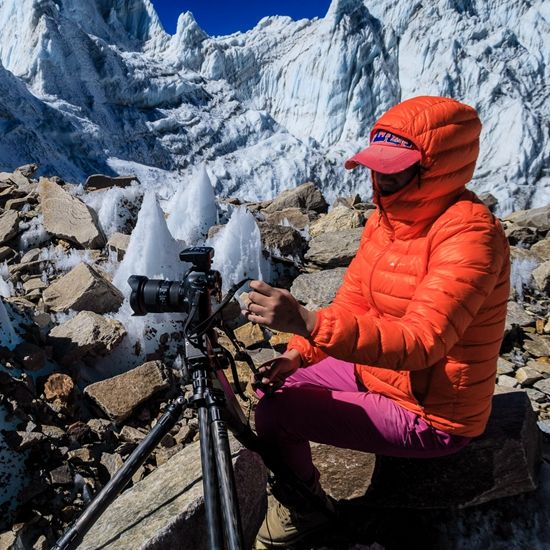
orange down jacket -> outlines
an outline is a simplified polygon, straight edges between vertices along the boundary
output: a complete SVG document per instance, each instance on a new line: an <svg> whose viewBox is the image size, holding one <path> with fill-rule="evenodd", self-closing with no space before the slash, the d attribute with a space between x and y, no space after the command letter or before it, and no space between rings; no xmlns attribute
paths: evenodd
<svg viewBox="0 0 550 550"><path fill-rule="evenodd" d="M343 283L331 305L319 311L315 327L309 339L294 336L288 348L298 350L306 366L317 362L327 355L355 363L357 375L368 390L385 395L403 407L420 415L437 428L456 435L476 436L482 433L489 417L496 374L496 366L504 329L509 288L509 247L499 222L471 191L465 189L465 184L471 179L478 155L481 124L474 109L449 98L435 97L418 97L403 102L391 109L377 121L372 131L387 130L412 141L422 154L420 180L389 196L374 195L378 209L369 219L365 227L358 252L346 272Z"/></svg>

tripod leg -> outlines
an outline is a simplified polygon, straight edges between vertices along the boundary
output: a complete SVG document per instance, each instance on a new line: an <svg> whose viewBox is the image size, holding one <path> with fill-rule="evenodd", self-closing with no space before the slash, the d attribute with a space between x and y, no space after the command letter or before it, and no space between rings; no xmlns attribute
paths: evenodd
<svg viewBox="0 0 550 550"><path fill-rule="evenodd" d="M226 542L228 550L242 550L244 547L244 540L243 536L233 468L230 451L227 427L225 422L221 418L220 408L214 404L209 407L211 426L211 435L216 459L216 463L221 499L222 511L224 519Z"/></svg>
<svg viewBox="0 0 550 550"><path fill-rule="evenodd" d="M57 541L51 550L71 550L77 547L92 526L129 482L134 474L164 437L176 423L180 416L186 403L185 398L181 396L168 406L167 410L152 430L136 448L123 465L97 495L71 528Z"/></svg>
<svg viewBox="0 0 550 550"><path fill-rule="evenodd" d="M203 405L198 408L201 459L203 480L203 486L208 535L208 547L212 550L223 550L223 545L219 509L219 504L218 483L214 453L216 452L213 447L208 409Z"/></svg>

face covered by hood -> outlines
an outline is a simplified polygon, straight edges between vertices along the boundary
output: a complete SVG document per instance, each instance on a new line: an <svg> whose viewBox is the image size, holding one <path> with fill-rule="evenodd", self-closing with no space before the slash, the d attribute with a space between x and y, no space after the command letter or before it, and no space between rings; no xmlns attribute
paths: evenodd
<svg viewBox="0 0 550 550"><path fill-rule="evenodd" d="M381 133L388 132L410 144L420 159L420 175L404 188L390 196L381 196L375 188L375 200L386 215L394 230L402 229L417 234L430 224L449 207L463 191L467 182L472 178L479 151L479 139L481 123L475 109L450 98L422 96L407 100L391 108L375 124L371 132L371 145L375 144ZM360 160L368 149L349 160L345 166L351 168L361 164L377 169L369 162ZM409 154L412 163L415 158L409 150Z"/></svg>

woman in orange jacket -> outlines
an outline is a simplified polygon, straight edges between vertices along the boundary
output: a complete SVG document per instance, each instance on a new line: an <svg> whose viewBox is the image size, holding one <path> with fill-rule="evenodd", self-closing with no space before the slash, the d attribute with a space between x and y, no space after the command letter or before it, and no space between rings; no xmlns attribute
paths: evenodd
<svg viewBox="0 0 550 550"><path fill-rule="evenodd" d="M372 170L374 197L378 210L367 221L358 251L331 306L312 312L300 305L289 292L258 281L251 282L250 303L245 313L250 321L295 334L283 356L261 366L262 383L271 391L259 401L255 422L259 436L317 494L323 496L311 458L309 441L393 456L432 457L454 453L483 432L489 416L509 292L509 248L499 222L466 185L471 180L478 154L481 123L474 109L449 98L427 96L410 99L392 108L375 123L370 136L370 146L345 162L349 170L363 165ZM257 539L261 547L285 547L323 525L326 517L313 510L293 510L272 500Z"/></svg>

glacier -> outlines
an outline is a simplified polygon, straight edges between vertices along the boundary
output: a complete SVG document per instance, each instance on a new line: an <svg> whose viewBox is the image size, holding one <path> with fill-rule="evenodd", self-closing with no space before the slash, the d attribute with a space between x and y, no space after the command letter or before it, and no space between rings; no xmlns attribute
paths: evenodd
<svg viewBox="0 0 550 550"><path fill-rule="evenodd" d="M550 203L550 68L550 4L544 0L436 0L428 3L417 0L333 0L325 17L295 21L282 15L263 18L252 30L213 38L201 29L190 12L180 14L175 35L165 33L150 0L0 0L0 127L3 137L0 149L0 169L8 171L28 162L38 162L42 174L54 173L81 184L90 173L126 174L138 172L143 185L156 187L159 194L168 200L204 163L217 195L233 195L245 200L262 200L309 180L317 184L331 202L339 195L357 192L366 200L371 195L368 171L345 172L342 160L367 145L370 126L385 110L402 100L417 95L447 95L470 104L478 110L483 123L480 157L472 185L475 191L492 193L499 201L500 214Z"/></svg>

